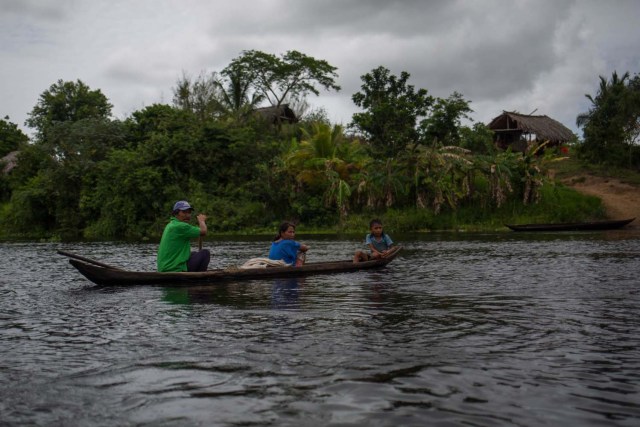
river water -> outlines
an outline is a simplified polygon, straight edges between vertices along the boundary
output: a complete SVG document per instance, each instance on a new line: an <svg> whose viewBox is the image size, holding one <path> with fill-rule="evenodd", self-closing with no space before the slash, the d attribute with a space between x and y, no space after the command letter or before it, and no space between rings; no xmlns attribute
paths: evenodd
<svg viewBox="0 0 640 427"><path fill-rule="evenodd" d="M488 426L640 426L640 233L624 230L592 233L559 233L429 234L393 237L405 246L399 257L384 269L286 280L260 280L185 288L147 286L102 288L93 286L55 252L61 249L129 269L153 270L157 244L95 243L2 243L0 273L0 426L235 426L239 425ZM213 254L211 267L234 266L254 256L265 256L268 239L236 239L206 241ZM311 247L307 261L351 258L359 238L297 237Z"/></svg>

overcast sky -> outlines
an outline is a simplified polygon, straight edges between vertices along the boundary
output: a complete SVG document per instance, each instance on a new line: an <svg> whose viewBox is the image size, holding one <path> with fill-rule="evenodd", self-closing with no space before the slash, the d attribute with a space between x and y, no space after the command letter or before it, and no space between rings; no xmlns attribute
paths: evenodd
<svg viewBox="0 0 640 427"><path fill-rule="evenodd" d="M172 102L172 89L183 73L196 78L201 72L220 71L244 50L258 50L279 55L293 49L336 66L341 92L324 92L307 100L314 107L324 107L333 123L347 124L357 109L350 97L361 88L361 76L382 65L398 76L403 70L411 74L409 83L443 99L456 90L472 103L474 120L486 123L505 110L548 115L576 132L575 117L590 106L584 94L596 94L600 75L610 79L612 71L640 73L640 0L460 0L456 1L398 0L126 0L0 0L0 117L7 116L27 132L24 122L41 94L59 79L70 81L81 80L92 89L100 89L112 103L115 118L123 119L148 105Z"/></svg>

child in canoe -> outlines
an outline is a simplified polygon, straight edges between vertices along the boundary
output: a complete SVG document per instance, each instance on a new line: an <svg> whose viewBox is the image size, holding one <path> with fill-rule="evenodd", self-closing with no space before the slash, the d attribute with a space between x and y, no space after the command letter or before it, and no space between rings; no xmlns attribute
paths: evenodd
<svg viewBox="0 0 640 427"><path fill-rule="evenodd" d="M283 222L278 229L278 233L272 242L269 254L269 259L276 260L282 260L286 263L292 265L299 266L304 264L305 254L308 251L309 247L294 240L295 238L295 224L288 222Z"/></svg>
<svg viewBox="0 0 640 427"><path fill-rule="evenodd" d="M394 244L388 234L384 233L382 222L378 219L373 219L370 223L370 233L366 234L365 243L370 250L370 254L360 250L355 251L353 262L355 263L372 259L378 259L386 257L390 249Z"/></svg>

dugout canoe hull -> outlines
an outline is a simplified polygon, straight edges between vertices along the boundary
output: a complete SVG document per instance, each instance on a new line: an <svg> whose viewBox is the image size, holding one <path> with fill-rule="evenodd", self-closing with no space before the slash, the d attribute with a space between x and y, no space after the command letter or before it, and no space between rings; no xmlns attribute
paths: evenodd
<svg viewBox="0 0 640 427"><path fill-rule="evenodd" d="M300 267L269 267L263 268L241 269L235 267L223 269L215 269L202 272L150 272L125 270L99 263L92 263L88 258L80 259L70 258L69 263L91 282L101 286L163 285L184 286L221 283L226 281L303 276L321 274L327 274L358 271L383 267L395 259L401 249L400 245L396 246L386 258L356 263L351 260L325 262L307 263ZM63 253L67 256L72 254Z"/></svg>
<svg viewBox="0 0 640 427"><path fill-rule="evenodd" d="M621 228L635 220L635 218L630 219L588 222L572 223L535 224L523 224L519 225L509 224L504 224L513 231L584 231L608 230Z"/></svg>

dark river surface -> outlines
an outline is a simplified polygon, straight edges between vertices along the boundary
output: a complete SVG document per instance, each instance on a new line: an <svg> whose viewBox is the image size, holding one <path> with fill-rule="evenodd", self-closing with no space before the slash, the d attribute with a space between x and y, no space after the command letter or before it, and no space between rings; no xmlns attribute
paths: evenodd
<svg viewBox="0 0 640 427"><path fill-rule="evenodd" d="M384 269L283 280L259 280L182 288L148 286L99 288L87 281L56 251L61 249L129 269L154 270L157 244L0 242L0 426L280 426L360 425L365 426L640 426L640 232L624 230L592 233L555 233L431 234L391 236L405 246L399 257ZM266 253L269 239L232 238L205 242L213 254L211 267L226 267ZM311 246L307 261L350 258L360 238L303 236L298 239Z"/></svg>

